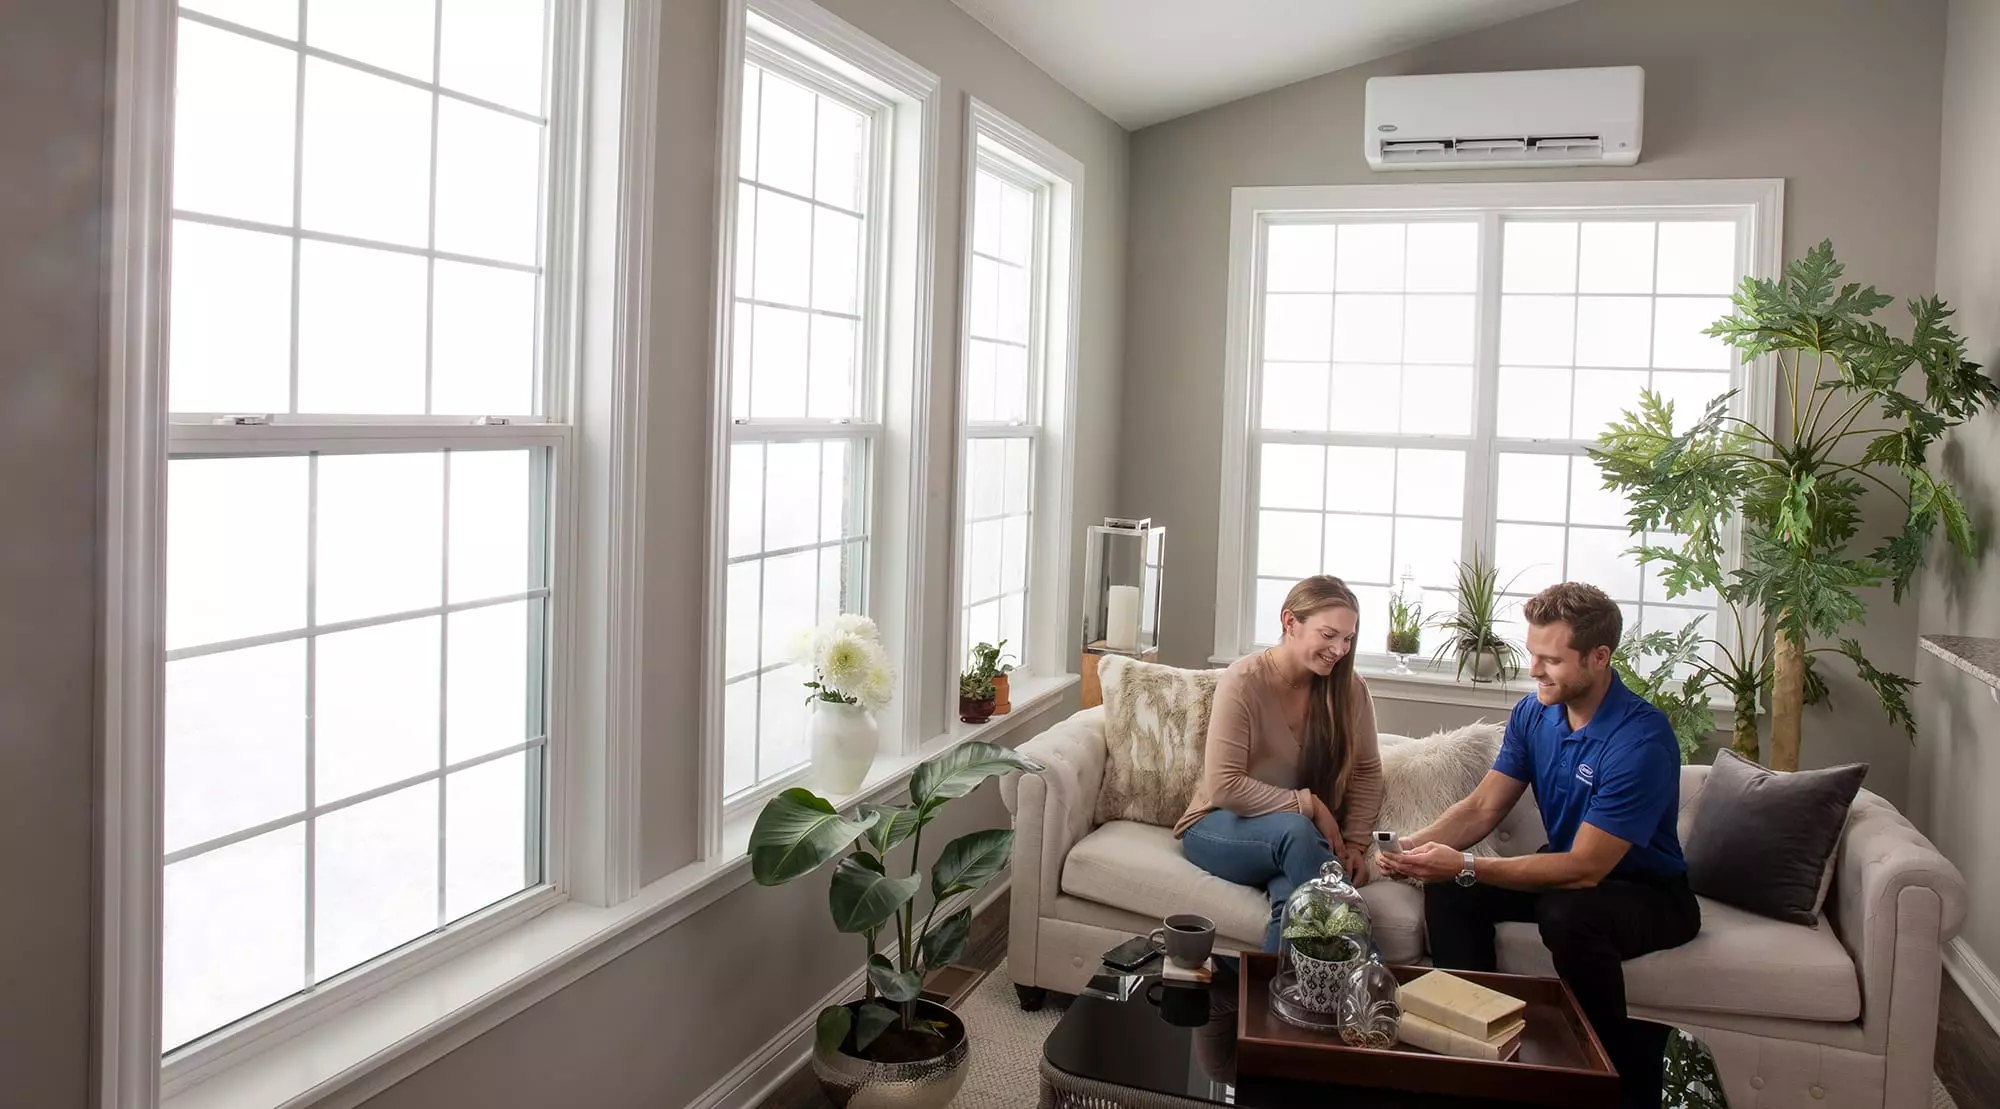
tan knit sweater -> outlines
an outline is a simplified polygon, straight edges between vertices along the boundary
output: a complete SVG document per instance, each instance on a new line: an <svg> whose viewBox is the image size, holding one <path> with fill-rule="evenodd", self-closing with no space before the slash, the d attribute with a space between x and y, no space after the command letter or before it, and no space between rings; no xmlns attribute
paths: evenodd
<svg viewBox="0 0 2000 1109"><path fill-rule="evenodd" d="M1177 838L1202 817L1219 808L1247 817L1279 812L1310 813L1310 790L1300 784L1301 740L1288 726L1280 692L1281 682L1263 651L1233 662L1218 681L1207 732L1203 776L1188 809L1173 829ZM1344 840L1366 846L1381 805L1383 787L1375 716L1365 682L1356 674L1351 694L1360 698L1350 757L1355 761L1344 799L1323 798L1336 816Z"/></svg>

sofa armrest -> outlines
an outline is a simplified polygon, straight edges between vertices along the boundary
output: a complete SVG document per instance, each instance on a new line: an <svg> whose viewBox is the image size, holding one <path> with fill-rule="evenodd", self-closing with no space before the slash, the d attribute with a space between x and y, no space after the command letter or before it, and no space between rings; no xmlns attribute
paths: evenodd
<svg viewBox="0 0 2000 1109"><path fill-rule="evenodd" d="M1865 790L1857 797L1841 840L1827 910L1837 934L1855 962L1863 1003L1862 1027L1869 1046L1891 1054L1890 1086L1921 1083L1927 1097L1942 948L1960 929L1967 911L1964 877L1904 816L1880 797ZM1894 1055L1909 1056L1899 1068Z"/></svg>
<svg viewBox="0 0 2000 1109"><path fill-rule="evenodd" d="M1071 849L1091 830L1097 796L1102 783L1106 756L1103 729L1104 709L1100 706L1077 712L1016 749L1044 767L1040 772L1010 774L1001 781L1002 800L1013 814L1015 834L1010 899L1009 960L1017 981L1034 982L1039 922L1058 894L1063 865Z"/></svg>

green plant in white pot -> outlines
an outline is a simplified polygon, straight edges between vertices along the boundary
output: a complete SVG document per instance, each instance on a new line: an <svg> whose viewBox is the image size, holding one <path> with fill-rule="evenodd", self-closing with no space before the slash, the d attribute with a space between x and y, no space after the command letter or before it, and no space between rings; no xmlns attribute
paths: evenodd
<svg viewBox="0 0 2000 1109"><path fill-rule="evenodd" d="M1019 770L1038 771L1042 767L1006 748L975 740L917 766L911 777L908 805L863 805L854 819L843 815L824 799L804 788L788 789L767 802L753 829L749 850L753 878L763 886L779 885L804 876L839 856L829 887L829 910L838 931L861 936L866 944L866 987L863 999L822 1009L817 1018L813 1064L816 1077L836 1105L846 1105L857 1093L895 1082L900 1106L927 1107L947 1104L962 1084L969 1050L963 1023L946 1007L920 998L924 976L961 956L972 924L969 906L936 919L940 903L978 889L1008 865L1013 843L1012 829L982 829L948 842L929 868L930 910L919 915L916 898L926 882L920 866L923 830L949 800L966 795L991 776ZM892 876L890 853L909 840L906 872ZM884 931L894 941L890 954L880 951Z"/></svg>
<svg viewBox="0 0 2000 1109"><path fill-rule="evenodd" d="M1448 654L1456 656L1456 676L1462 678L1469 667L1475 682L1507 681L1519 672L1520 649L1499 632L1499 610L1503 589L1497 582L1497 569L1476 547L1471 559L1458 563L1455 609L1437 619L1434 626L1447 633L1434 657L1441 660Z"/></svg>

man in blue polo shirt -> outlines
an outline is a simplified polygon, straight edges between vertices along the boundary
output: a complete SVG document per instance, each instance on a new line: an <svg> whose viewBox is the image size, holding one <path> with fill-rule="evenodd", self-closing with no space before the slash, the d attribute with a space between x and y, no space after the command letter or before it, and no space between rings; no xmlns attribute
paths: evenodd
<svg viewBox="0 0 2000 1109"><path fill-rule="evenodd" d="M1563 582L1526 602L1527 648L1537 690L1513 709L1495 765L1478 787L1429 826L1403 838L1403 851L1380 856L1383 870L1425 880L1429 949L1437 967L1494 971L1496 921L1532 921L1622 1075L1626 1103L1658 1105L1659 1027L1627 1020L1622 961L1690 941L1699 931L1700 911L1688 884L1676 828L1680 763L1679 747L1665 714L1625 687L1609 662L1622 631L1622 612L1602 590L1586 584ZM1513 858L1476 857L1465 850L1493 832L1531 783L1550 844L1541 853Z"/></svg>

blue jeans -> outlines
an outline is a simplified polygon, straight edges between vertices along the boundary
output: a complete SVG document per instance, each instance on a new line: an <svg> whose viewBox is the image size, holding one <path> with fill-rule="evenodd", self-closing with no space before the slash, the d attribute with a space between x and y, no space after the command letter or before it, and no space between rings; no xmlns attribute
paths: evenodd
<svg viewBox="0 0 2000 1109"><path fill-rule="evenodd" d="M1202 817L1182 835L1184 856L1203 870L1231 882L1264 888L1271 899L1271 915L1264 939L1265 952L1278 951L1281 917L1286 900L1299 885L1320 876L1322 864L1337 857L1312 821L1300 813L1275 813L1245 818L1220 808Z"/></svg>

